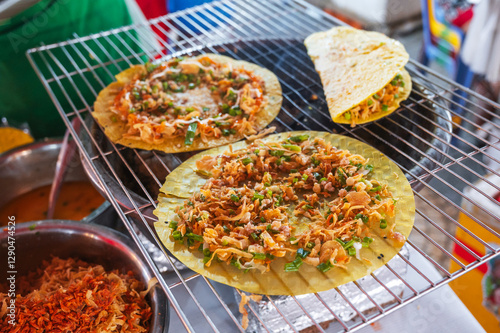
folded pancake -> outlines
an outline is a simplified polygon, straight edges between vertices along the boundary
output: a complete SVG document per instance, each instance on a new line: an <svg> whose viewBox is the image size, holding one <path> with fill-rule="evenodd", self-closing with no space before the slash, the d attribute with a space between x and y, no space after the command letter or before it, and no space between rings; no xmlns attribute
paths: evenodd
<svg viewBox="0 0 500 333"><path fill-rule="evenodd" d="M161 189L155 214L159 220L154 224L157 234L168 250L189 268L213 280L253 293L276 295L296 295L327 290L365 276L386 263L400 250L409 235L413 225L415 208L412 190L401 170L383 154L371 147L354 139L329 133L304 131L276 134L250 143L242 142L209 150L194 156L170 173Z"/></svg>
<svg viewBox="0 0 500 333"><path fill-rule="evenodd" d="M277 78L271 71L248 62L236 60L225 56L212 54L205 54L190 58L179 57L157 64L136 65L116 75L117 82L113 82L100 92L94 105L93 117L103 126L106 135L114 142L130 147L149 150L154 149L166 152L178 152L204 149L237 141L246 136L254 134L268 125L276 116L280 110L282 98L281 87Z"/></svg>
<svg viewBox="0 0 500 333"><path fill-rule="evenodd" d="M336 27L327 31L314 33L306 38L304 43L317 71L320 75L330 113L334 122L354 125L370 122L386 116L396 110L402 101L408 98L411 92L411 78L404 67L410 57L401 43L378 32L370 32L348 27Z"/></svg>

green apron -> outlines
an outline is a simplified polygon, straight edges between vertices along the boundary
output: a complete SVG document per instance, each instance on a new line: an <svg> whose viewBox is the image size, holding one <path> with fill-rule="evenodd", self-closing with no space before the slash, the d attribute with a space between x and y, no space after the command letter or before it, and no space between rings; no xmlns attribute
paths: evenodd
<svg viewBox="0 0 500 333"><path fill-rule="evenodd" d="M39 46L43 43L49 44L73 38L74 33L83 36L133 23L124 0L43 0L37 4L4 22L0 22L0 117L6 117L8 121L15 123L23 123L27 122L34 137L38 138L60 136L64 133L64 125L61 118L49 96L30 64L25 53L27 49ZM63 59L62 64L68 68L74 68ZM116 52L110 52L114 57Z"/></svg>

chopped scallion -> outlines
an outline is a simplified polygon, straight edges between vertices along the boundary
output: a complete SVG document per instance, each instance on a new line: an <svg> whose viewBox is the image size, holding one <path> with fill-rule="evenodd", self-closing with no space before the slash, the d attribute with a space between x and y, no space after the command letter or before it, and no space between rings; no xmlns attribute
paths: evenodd
<svg viewBox="0 0 500 333"><path fill-rule="evenodd" d="M309 135L305 134L301 135L299 135L290 137L288 140L291 141L298 143L302 142L308 139L309 139Z"/></svg>
<svg viewBox="0 0 500 333"><path fill-rule="evenodd" d="M187 130L184 143L186 144L184 145L191 145L193 142L196 132L198 124L199 123L195 122L189 125Z"/></svg>
<svg viewBox="0 0 500 333"><path fill-rule="evenodd" d="M183 237L181 232L177 230L178 231L174 231L172 234L173 239L174 237L174 240L181 240Z"/></svg>
<svg viewBox="0 0 500 333"><path fill-rule="evenodd" d="M264 253L253 253L253 258L256 259L261 260L265 260L266 258L266 254Z"/></svg>
<svg viewBox="0 0 500 333"><path fill-rule="evenodd" d="M310 253L310 251L308 251L302 248L298 248L300 249L297 249L296 256L301 258L303 259L307 257Z"/></svg>
<svg viewBox="0 0 500 333"><path fill-rule="evenodd" d="M315 267L320 271L324 273L328 271L333 267L329 261L327 261L327 262L319 264L319 265Z"/></svg>
<svg viewBox="0 0 500 333"><path fill-rule="evenodd" d="M302 151L301 150L301 147L296 145L288 144L282 144L282 147L291 151L298 152Z"/></svg>
<svg viewBox="0 0 500 333"><path fill-rule="evenodd" d="M302 259L300 258L301 257L297 258L292 262L285 264L285 269L284 267L285 272L289 272L298 271L300 267L303 263Z"/></svg>
<svg viewBox="0 0 500 333"><path fill-rule="evenodd" d="M245 166L253 162L252 158L248 157L241 160L241 161Z"/></svg>

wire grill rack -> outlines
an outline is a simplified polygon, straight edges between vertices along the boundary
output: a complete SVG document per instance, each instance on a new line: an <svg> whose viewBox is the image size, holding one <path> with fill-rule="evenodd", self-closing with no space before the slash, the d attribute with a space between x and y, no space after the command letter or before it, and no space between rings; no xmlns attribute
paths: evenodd
<svg viewBox="0 0 500 333"><path fill-rule="evenodd" d="M221 290L228 287L219 285L197 274L172 266L173 271L166 274L159 269L144 240L137 234L142 233L158 247L172 263L172 259L157 240L151 224L155 219L151 212L156 205L155 198L165 176L190 155L139 151L115 145L108 140L90 115L97 93L114 79L114 75L134 64L176 55L206 52L223 53L235 58L248 60L271 69L277 74L283 87L284 103L278 118L271 124L279 131L311 129L336 132L368 143L383 151L401 167L413 187L417 205L417 221L407 244L414 256L398 255L414 278L398 272L390 263L385 266L393 277L404 286L404 292L398 292L374 274L368 277L390 296L391 302L378 303L373 294L356 281L353 286L372 305L370 311L359 308L346 290L338 287L334 291L355 316L346 319L324 301L320 295L315 295L333 320L328 327L311 313L315 311L293 296L290 301L296 303L311 326L318 331L349 331L359 329L478 266L498 254L499 250L484 239L496 239L500 245L500 234L460 206L460 201L472 203L473 199L462 194L463 187L471 187L497 209L499 204L494 197L475 185L475 179L481 179L500 192L499 183L484 177L485 172L500 175L485 160L500 163L491 152L499 138L499 105L472 91L453 82L412 60L406 66L414 81L414 92L398 111L383 120L353 128L333 123L329 116L320 81L301 43L307 35L342 23L303 1L268 1L218 1L151 20L142 24L124 27L85 37L75 35L74 39L29 50L27 55L80 149L82 158L116 210L169 299L172 314L187 331L243 331L235 304L227 301ZM480 255L458 240L453 233L459 227L486 251ZM282 317L284 330L300 331L272 297L264 297ZM271 330L256 306L251 304L249 308L257 323L257 330ZM462 227L458 221L458 212L473 220L480 233ZM432 274L417 261L418 256L435 268L439 274ZM450 250L453 245L471 258L467 263ZM500 219L493 210L480 208L482 213L500 223ZM452 271L447 266L450 260L460 267ZM81 123L80 130L71 122L76 119Z"/></svg>

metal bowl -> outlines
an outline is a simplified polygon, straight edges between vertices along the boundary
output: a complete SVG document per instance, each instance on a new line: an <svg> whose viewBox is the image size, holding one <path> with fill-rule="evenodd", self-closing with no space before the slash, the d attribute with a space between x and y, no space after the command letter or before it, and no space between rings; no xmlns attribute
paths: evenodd
<svg viewBox="0 0 500 333"><path fill-rule="evenodd" d="M15 266L16 276L20 277L37 268L41 265L43 260L50 260L52 255L62 258L77 258L92 263L101 265L107 270L118 269L122 274L132 270L136 277L146 285L153 275L142 259L136 252L136 245L128 238L122 234L107 227L66 220L45 220L47 221L29 222L16 224L14 236L10 235L6 232L0 233L0 258L8 259L8 244L9 236L15 239ZM166 297L162 290L156 286L148 295L153 314L151 326L151 332L167 332L169 323L169 309ZM0 281L6 281L8 269L1 269L0 274Z"/></svg>
<svg viewBox="0 0 500 333"><path fill-rule="evenodd" d="M49 140L25 145L0 155L0 183L2 188L7 189L0 197L0 207L6 204L16 197L39 187L51 184L53 180L59 152L62 144L60 140ZM111 226L115 223L117 217L110 203L106 201L94 211L83 219L84 222L95 222ZM64 181L87 181L89 180L82 166L80 159L75 158L70 161Z"/></svg>

